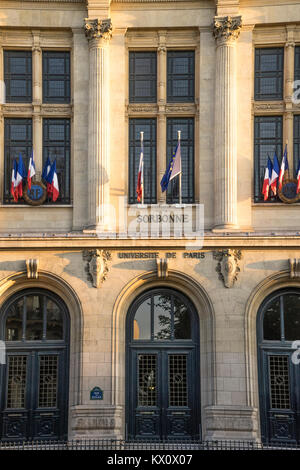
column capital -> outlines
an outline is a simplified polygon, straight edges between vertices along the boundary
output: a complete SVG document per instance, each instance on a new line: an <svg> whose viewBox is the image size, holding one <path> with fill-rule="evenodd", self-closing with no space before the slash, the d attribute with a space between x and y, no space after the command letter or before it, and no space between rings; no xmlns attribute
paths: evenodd
<svg viewBox="0 0 300 470"><path fill-rule="evenodd" d="M101 20L97 18L95 19L90 19L86 18L84 28L86 37L90 40L98 39L99 41L100 39L109 40L112 36L112 26L111 19L109 18Z"/></svg>
<svg viewBox="0 0 300 470"><path fill-rule="evenodd" d="M242 16L236 16L233 17L229 16L225 16L223 17L215 17L213 25L213 34L218 44L220 44L235 41L239 36L242 24Z"/></svg>

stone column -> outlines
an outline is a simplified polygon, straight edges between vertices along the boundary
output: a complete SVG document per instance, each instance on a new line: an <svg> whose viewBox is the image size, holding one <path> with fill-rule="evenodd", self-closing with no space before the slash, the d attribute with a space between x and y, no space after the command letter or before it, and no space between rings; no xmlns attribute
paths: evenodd
<svg viewBox="0 0 300 470"><path fill-rule="evenodd" d="M112 33L111 19L98 20L85 19L85 33L89 42L89 101L88 146L88 180L89 202L89 216L88 229L101 232L109 229L109 182L110 178L109 163L109 55L108 46Z"/></svg>
<svg viewBox="0 0 300 470"><path fill-rule="evenodd" d="M33 46L32 49L33 74L33 103L36 104L41 104L42 102L42 55L41 48L38 46Z"/></svg>
<svg viewBox="0 0 300 470"><path fill-rule="evenodd" d="M236 88L236 41L239 35L241 26L241 16L233 17L225 16L227 17L215 17L214 22L214 36L216 40L216 69L215 92L215 128L214 173L215 190L214 193L215 202L214 231L228 231L238 228L237 221L237 111Z"/></svg>
<svg viewBox="0 0 300 470"><path fill-rule="evenodd" d="M292 97L293 93L294 73L294 65L295 47L295 43L293 39L293 29L288 29L287 35L288 35L287 41L285 49L285 75L284 98L286 110L285 119L285 132L284 132L287 145L287 152L289 164L290 171L290 175L294 174L293 173L293 114L292 112L293 108Z"/></svg>

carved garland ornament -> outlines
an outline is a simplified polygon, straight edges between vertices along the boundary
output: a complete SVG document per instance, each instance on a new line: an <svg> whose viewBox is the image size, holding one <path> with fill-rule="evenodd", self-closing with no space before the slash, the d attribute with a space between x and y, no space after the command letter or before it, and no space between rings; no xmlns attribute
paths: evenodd
<svg viewBox="0 0 300 470"><path fill-rule="evenodd" d="M237 276L240 271L240 269L238 265L238 261L242 259L242 254L240 250L233 250L230 249L226 250L222 250L213 252L213 256L218 262L218 266L217 264L216 270L219 274L219 279L223 281L225 287L230 288L232 287L237 279Z"/></svg>
<svg viewBox="0 0 300 470"><path fill-rule="evenodd" d="M216 40L222 39L226 41L232 39L237 39L239 35L242 24L242 20L241 16L232 17L230 16L223 17L215 17L214 20L213 30L213 34Z"/></svg>
<svg viewBox="0 0 300 470"><path fill-rule="evenodd" d="M111 258L110 252L103 250L95 249L97 250L85 250L83 253L83 258L87 261L87 265L86 270L88 274L89 279L92 283L95 288L99 288L106 279L109 269L108 262Z"/></svg>
<svg viewBox="0 0 300 470"><path fill-rule="evenodd" d="M92 20L88 19L85 19L85 27L84 25L85 33L86 37L90 40L93 39L110 39L112 35L112 25L110 17L109 19L105 19L101 20L97 19Z"/></svg>

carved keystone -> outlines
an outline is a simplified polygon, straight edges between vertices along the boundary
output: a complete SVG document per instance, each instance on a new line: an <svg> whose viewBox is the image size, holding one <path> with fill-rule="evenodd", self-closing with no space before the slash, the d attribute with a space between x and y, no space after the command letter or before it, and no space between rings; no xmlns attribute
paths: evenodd
<svg viewBox="0 0 300 470"><path fill-rule="evenodd" d="M108 262L111 258L110 252L103 250L95 249L97 250L85 250L83 253L83 258L87 261L87 265L86 270L88 274L88 277L92 284L95 288L99 288L105 280L107 276L108 270L109 272Z"/></svg>
<svg viewBox="0 0 300 470"><path fill-rule="evenodd" d="M39 261L38 259L28 259L26 260L27 274L27 278L30 279L38 279L38 275Z"/></svg>
<svg viewBox="0 0 300 470"><path fill-rule="evenodd" d="M237 279L238 273L241 271L238 265L238 261L242 259L242 254L240 250L233 250L229 249L227 250L213 251L213 256L218 262L218 266L217 264L216 270L219 274L219 279L223 281L225 287L230 288L232 287Z"/></svg>
<svg viewBox="0 0 300 470"><path fill-rule="evenodd" d="M295 258L293 259L289 259L290 273L290 278L299 278L300 276L300 260Z"/></svg>
<svg viewBox="0 0 300 470"><path fill-rule="evenodd" d="M158 258L156 259L157 269L157 274L158 278L167 278L168 276L168 259L166 258Z"/></svg>

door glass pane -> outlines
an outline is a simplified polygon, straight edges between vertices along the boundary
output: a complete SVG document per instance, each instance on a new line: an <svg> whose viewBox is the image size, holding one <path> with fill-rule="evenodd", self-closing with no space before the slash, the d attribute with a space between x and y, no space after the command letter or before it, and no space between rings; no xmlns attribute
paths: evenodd
<svg viewBox="0 0 300 470"><path fill-rule="evenodd" d="M44 356L40 356L39 361L39 408L48 408L57 406L57 399L58 365L58 356L50 355L46 355Z"/></svg>
<svg viewBox="0 0 300 470"><path fill-rule="evenodd" d="M171 339L171 298L169 295L165 295L161 294L162 295L157 295L153 296L154 308L154 339L159 340L167 340Z"/></svg>
<svg viewBox="0 0 300 470"><path fill-rule="evenodd" d="M8 356L8 383L7 388L7 408L25 408L25 394L26 384L27 362L27 356Z"/></svg>
<svg viewBox="0 0 300 470"><path fill-rule="evenodd" d="M269 356L269 372L270 390L270 394L271 408L284 409L290 409L290 392L289 381L288 356L283 356L275 355L273 356Z"/></svg>
<svg viewBox="0 0 300 470"><path fill-rule="evenodd" d="M174 339L191 339L191 328L190 315L187 306L178 299L174 298Z"/></svg>
<svg viewBox="0 0 300 470"><path fill-rule="evenodd" d="M63 321L61 309L59 307L55 302L50 299L47 299L47 316L46 339L49 340L63 340Z"/></svg>
<svg viewBox="0 0 300 470"><path fill-rule="evenodd" d="M300 295L294 294L288 294L283 296L284 302L284 322L285 340L292 341L300 339Z"/></svg>
<svg viewBox="0 0 300 470"><path fill-rule="evenodd" d="M133 339L136 340L151 340L151 297L142 303L138 308L135 315L133 326Z"/></svg>
<svg viewBox="0 0 300 470"><path fill-rule="evenodd" d="M6 341L18 341L22 340L22 329L23 307L23 298L10 307L6 322Z"/></svg>
<svg viewBox="0 0 300 470"><path fill-rule="evenodd" d="M138 357L138 406L156 406L157 404L156 384L157 364L157 356L148 354L139 354Z"/></svg>
<svg viewBox="0 0 300 470"><path fill-rule="evenodd" d="M180 407L188 405L188 397L187 392L188 388L187 383L187 355L170 355L169 358L168 370L169 390L169 406L173 406Z"/></svg>
<svg viewBox="0 0 300 470"><path fill-rule="evenodd" d="M264 314L263 326L264 336L264 340L276 340L280 341L281 337L280 314L280 304L279 297L272 301L269 305Z"/></svg>
<svg viewBox="0 0 300 470"><path fill-rule="evenodd" d="M26 315L26 341L38 340L42 340L43 332L43 318L42 305L40 296L36 295L26 296L27 317Z"/></svg>

